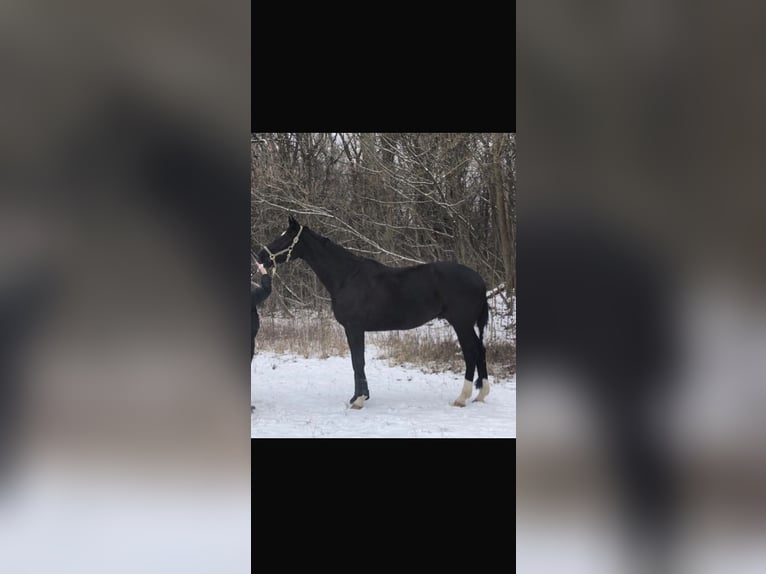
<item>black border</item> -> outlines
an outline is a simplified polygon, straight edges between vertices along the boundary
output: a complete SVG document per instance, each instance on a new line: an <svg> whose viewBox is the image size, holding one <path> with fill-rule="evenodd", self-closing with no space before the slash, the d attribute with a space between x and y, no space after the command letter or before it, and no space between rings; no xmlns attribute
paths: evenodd
<svg viewBox="0 0 766 574"><path fill-rule="evenodd" d="M367 560L381 565L411 550L415 558L426 557L435 564L445 560L449 566L467 558L473 566L483 561L492 566L507 566L514 545L516 440L512 439L252 439L253 565L260 549L300 542L301 551L296 552L296 560L310 559L312 566L323 560L330 564L356 558ZM316 553L306 554L307 547Z"/></svg>
<svg viewBox="0 0 766 574"><path fill-rule="evenodd" d="M408 6L387 5L384 11L377 12L374 6L350 15L347 7L322 4L297 7L291 4L258 3L252 5L251 132L370 131L411 132L516 132L515 3L482 6L473 2L471 9L453 12L439 8L440 12L418 15Z"/></svg>

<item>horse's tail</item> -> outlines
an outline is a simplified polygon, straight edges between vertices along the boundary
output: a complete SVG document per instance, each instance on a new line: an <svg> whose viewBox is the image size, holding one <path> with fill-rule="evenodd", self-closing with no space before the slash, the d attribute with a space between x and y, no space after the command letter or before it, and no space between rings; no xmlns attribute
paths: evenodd
<svg viewBox="0 0 766 574"><path fill-rule="evenodd" d="M477 322L479 333L479 339L483 347L483 337L484 329L488 323L489 313L488 303L486 298L484 298L482 306Z"/></svg>

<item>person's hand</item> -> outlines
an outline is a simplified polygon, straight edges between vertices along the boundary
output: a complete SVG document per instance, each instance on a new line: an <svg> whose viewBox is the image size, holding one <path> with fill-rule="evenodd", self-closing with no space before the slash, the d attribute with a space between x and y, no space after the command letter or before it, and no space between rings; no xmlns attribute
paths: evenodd
<svg viewBox="0 0 766 574"><path fill-rule="evenodd" d="M261 275L266 275L269 273L268 272L265 268L262 263L258 262L257 264L257 268Z"/></svg>

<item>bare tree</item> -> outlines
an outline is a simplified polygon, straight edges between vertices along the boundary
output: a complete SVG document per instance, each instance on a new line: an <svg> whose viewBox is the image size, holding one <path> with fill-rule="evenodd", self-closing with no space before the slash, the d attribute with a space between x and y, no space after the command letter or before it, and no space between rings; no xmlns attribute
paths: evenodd
<svg viewBox="0 0 766 574"><path fill-rule="evenodd" d="M502 284L509 295L515 288L515 203L516 147L515 134L327 133L263 133L252 134L251 249L257 253L263 243L285 230L287 213L296 214L300 219L352 251L390 265L407 265L436 260L456 260L479 271L492 289ZM278 270L289 290L281 290L271 303L285 309L296 306L326 311L328 297L306 265L289 265Z"/></svg>

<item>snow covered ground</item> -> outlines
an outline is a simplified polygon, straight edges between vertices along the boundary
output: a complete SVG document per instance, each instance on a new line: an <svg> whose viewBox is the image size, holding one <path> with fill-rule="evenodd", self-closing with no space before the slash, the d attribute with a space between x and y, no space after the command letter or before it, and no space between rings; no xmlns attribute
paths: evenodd
<svg viewBox="0 0 766 574"><path fill-rule="evenodd" d="M256 408L251 417L251 438L350 438L459 437L516 438L516 391L515 378L497 379L490 377L491 391L485 403L468 403L464 409L449 405L460 393L464 381L461 372L425 373L415 367L390 365L385 359L377 359L377 349L369 344L366 349L366 372L371 397L362 410L350 410L348 402L354 391L353 372L349 356L321 359L261 352L256 352L251 380L251 402Z"/></svg>
<svg viewBox="0 0 766 574"><path fill-rule="evenodd" d="M349 409L349 401L354 392L353 370L348 350L341 356L317 358L291 353L276 353L257 349L251 368L251 404L257 408L251 415L251 438L408 438L516 438L516 376L494 377L493 366L489 365L491 391L484 404L469 402L464 409L450 405L461 393L463 382L462 359L460 369L435 372L432 364L427 370L415 365L393 363L380 356L383 351L375 344L384 333L368 333L365 351L365 370L371 397L362 410ZM507 341L515 336L515 299L508 302L495 291L489 295L490 315L484 341L488 347L501 340ZM456 355L461 354L454 332L444 320L436 320L407 332L434 341L445 340L454 341ZM341 326L333 322L333 326L342 334ZM474 389L473 398L479 393Z"/></svg>

